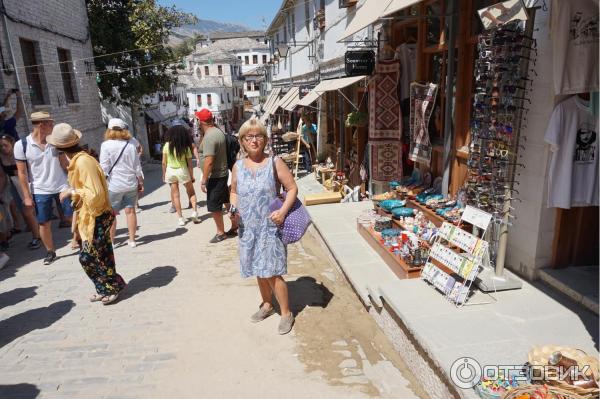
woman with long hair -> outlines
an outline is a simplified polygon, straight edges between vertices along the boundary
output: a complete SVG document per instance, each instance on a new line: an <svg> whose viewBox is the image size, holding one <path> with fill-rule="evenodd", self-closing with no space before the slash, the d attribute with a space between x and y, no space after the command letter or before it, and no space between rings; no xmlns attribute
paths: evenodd
<svg viewBox="0 0 600 399"><path fill-rule="evenodd" d="M171 186L171 200L179 218L178 225L183 226L187 223L183 217L180 196L179 183L183 184L186 190L192 206L193 211L191 219L194 223L199 223L195 190L193 186L192 143L192 139L186 127L182 125L175 125L168 129L166 137L166 141L163 147L163 157L162 161L163 181Z"/></svg>
<svg viewBox="0 0 600 399"><path fill-rule="evenodd" d="M110 203L116 215L124 209L126 216L129 236L128 244L132 249L136 247L135 235L137 228L137 218L135 209L138 193L143 191L143 183L144 179L138 151L135 144L131 141L132 135L127 129L125 122L117 118L112 118L108 124L108 128L105 133L105 141L101 144L100 159L100 164L108 180L109 195ZM111 241L115 240L117 222L116 217L111 230Z"/></svg>
<svg viewBox="0 0 600 399"><path fill-rule="evenodd" d="M243 123L239 131L239 140L246 157L237 161L233 167L230 200L231 205L230 214L232 221L238 222L240 265L242 278L256 276L262 300L258 311L251 316L251 322L260 322L274 313L272 298L274 293L280 308L281 318L278 329L279 334L286 334L291 331L294 321L294 317L290 310L287 285L282 276L287 273L287 249L281 238L278 226L283 223L297 196L298 189L290 170L281 159L268 157L265 153L267 142L267 130L255 117ZM287 195L282 207L274 212L270 212L270 204L276 197L279 184L285 188Z"/></svg>
<svg viewBox="0 0 600 399"><path fill-rule="evenodd" d="M60 193L61 202L69 198L76 212L74 219L74 230L78 231L82 241L82 246L79 256L79 260L85 272L95 286L96 292L89 300L93 302L100 301L105 305L115 302L126 284L122 277L116 271L114 253L110 233L110 229L115 219L109 199L108 188L104 173L98 162L79 145L82 133L65 123L61 123L54 126L52 133L45 139L60 151L64 153L69 161L68 170L68 180L70 188Z"/></svg>
<svg viewBox="0 0 600 399"><path fill-rule="evenodd" d="M0 135L0 163L3 170L7 177L7 186L10 191L12 198L10 205L10 210L15 228L17 229L18 213L21 213L23 219L32 233L32 241L28 244L28 248L33 250L40 247L41 243L38 224L32 207L24 207L23 205L21 188L18 179L16 162L14 156L14 140L12 136L8 135Z"/></svg>

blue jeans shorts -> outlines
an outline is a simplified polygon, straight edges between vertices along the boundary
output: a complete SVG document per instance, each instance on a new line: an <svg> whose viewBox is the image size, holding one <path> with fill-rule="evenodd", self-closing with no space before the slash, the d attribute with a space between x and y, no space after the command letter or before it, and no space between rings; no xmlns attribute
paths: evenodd
<svg viewBox="0 0 600 399"><path fill-rule="evenodd" d="M109 191L109 200L114 212L116 213L126 208L134 208L136 203L138 193L137 189L128 192L118 193Z"/></svg>
<svg viewBox="0 0 600 399"><path fill-rule="evenodd" d="M33 197L34 203L35 203L36 215L38 223L45 223L51 220L53 213L53 205L59 203L59 193L55 194L34 194ZM66 217L71 217L73 214L73 210L70 203L70 199L66 199L61 205L63 212Z"/></svg>

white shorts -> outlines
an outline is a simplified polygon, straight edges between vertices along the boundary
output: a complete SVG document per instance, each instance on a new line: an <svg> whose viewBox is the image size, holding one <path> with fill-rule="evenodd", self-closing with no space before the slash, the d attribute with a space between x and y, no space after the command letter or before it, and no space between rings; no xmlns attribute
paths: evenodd
<svg viewBox="0 0 600 399"><path fill-rule="evenodd" d="M191 181L191 177L187 168L176 168L166 167L165 179L168 184L175 183L180 183L185 184Z"/></svg>

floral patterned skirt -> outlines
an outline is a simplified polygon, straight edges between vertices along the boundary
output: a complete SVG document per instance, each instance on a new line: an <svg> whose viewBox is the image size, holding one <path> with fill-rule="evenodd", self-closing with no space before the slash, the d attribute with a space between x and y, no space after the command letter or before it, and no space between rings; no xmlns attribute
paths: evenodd
<svg viewBox="0 0 600 399"><path fill-rule="evenodd" d="M95 220L94 236L92 241L83 241L81 251L79 256L79 260L85 272L92 281L99 295L105 296L118 293L124 288L126 284L123 278L116 272L113 248L110 236L110 229L115 217L110 211L97 216Z"/></svg>

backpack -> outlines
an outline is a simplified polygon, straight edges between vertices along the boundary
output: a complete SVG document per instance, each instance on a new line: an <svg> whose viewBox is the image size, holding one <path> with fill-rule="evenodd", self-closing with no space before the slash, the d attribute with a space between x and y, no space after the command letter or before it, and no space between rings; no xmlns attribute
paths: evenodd
<svg viewBox="0 0 600 399"><path fill-rule="evenodd" d="M227 161L227 165L229 170L233 170L232 169L237 159L238 154L240 150L240 146L239 142L236 137L231 134L228 134L224 132L223 133L225 136L226 145Z"/></svg>

